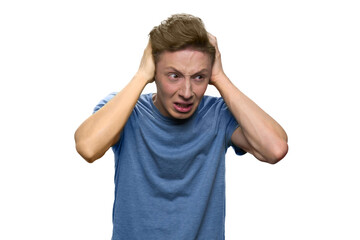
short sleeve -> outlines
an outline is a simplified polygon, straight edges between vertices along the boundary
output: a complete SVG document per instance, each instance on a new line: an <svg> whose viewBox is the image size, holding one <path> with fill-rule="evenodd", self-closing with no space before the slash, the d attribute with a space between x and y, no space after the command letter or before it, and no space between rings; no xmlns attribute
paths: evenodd
<svg viewBox="0 0 360 240"><path fill-rule="evenodd" d="M238 147L232 143L231 144L231 145L237 155L243 155L247 152L242 149Z"/></svg>
<svg viewBox="0 0 360 240"><path fill-rule="evenodd" d="M242 155L246 153L244 150L234 145L231 140L232 135L234 132L239 126L238 122L236 120L228 108L226 104L222 98L223 103L222 110L222 115L225 119L223 120L225 121L227 125L226 130L226 139L227 147L232 147L237 155Z"/></svg>

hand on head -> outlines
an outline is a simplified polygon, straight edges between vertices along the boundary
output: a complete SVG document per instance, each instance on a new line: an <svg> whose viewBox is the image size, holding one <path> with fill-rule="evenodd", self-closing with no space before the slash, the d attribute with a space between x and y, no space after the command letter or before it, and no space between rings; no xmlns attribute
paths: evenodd
<svg viewBox="0 0 360 240"><path fill-rule="evenodd" d="M151 43L150 38L144 52L141 61L138 71L138 75L139 74L146 79L147 79L148 83L150 83L154 81L155 73L155 65L154 60L152 54L152 50Z"/></svg>
<svg viewBox="0 0 360 240"><path fill-rule="evenodd" d="M216 37L211 34L208 31L208 35L210 43L214 46L216 51L214 63L212 69L212 74L209 85L210 84L212 84L213 85L217 80L222 78L225 74L223 70L221 59L221 55L219 49L218 50L218 45Z"/></svg>

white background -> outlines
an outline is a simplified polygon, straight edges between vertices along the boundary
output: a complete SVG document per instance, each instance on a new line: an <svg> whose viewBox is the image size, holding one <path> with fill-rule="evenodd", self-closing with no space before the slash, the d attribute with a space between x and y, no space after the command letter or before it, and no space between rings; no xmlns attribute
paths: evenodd
<svg viewBox="0 0 360 240"><path fill-rule="evenodd" d="M202 18L209 32L217 36L226 74L239 88L279 122L289 135L289 152L284 160L275 165L260 162L250 155L238 158L230 149L227 156L227 201L226 236L228 240L299 239L360 239L360 218L359 107L360 53L360 9L357 1L343 0L261 1L257 0L247 1L105 1L66 0L60 1L5 1L0 2L0 95L1 111L0 138L1 142L0 183L0 239L110 239L112 228L113 179L114 169L113 156L111 150L100 160L92 164L86 163L75 151L73 135L78 126L90 115L97 102L111 92L121 90L137 70L150 29L172 14L186 12ZM146 87L145 92L155 91L154 85ZM209 88L209 94L217 95L216 90Z"/></svg>

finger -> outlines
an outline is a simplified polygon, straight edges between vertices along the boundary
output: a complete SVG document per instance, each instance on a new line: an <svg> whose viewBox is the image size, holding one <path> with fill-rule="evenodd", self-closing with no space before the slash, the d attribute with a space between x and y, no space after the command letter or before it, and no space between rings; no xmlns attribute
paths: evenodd
<svg viewBox="0 0 360 240"><path fill-rule="evenodd" d="M216 38L215 38L213 34L212 36L212 34L208 32L208 36L210 43L214 45L216 42Z"/></svg>
<svg viewBox="0 0 360 240"><path fill-rule="evenodd" d="M145 49L148 50L152 50L151 41L149 38L148 43Z"/></svg>
<svg viewBox="0 0 360 240"><path fill-rule="evenodd" d="M210 43L214 46L217 51L218 51L218 47L217 40L215 36L208 32L208 35Z"/></svg>

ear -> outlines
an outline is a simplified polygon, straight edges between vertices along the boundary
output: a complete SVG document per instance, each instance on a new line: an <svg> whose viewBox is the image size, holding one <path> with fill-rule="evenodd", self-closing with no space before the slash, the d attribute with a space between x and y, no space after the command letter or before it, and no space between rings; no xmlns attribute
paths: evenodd
<svg viewBox="0 0 360 240"><path fill-rule="evenodd" d="M158 81L156 75L156 71L154 77L153 81L155 84L157 88L159 82Z"/></svg>

